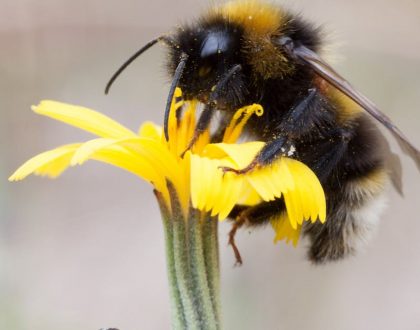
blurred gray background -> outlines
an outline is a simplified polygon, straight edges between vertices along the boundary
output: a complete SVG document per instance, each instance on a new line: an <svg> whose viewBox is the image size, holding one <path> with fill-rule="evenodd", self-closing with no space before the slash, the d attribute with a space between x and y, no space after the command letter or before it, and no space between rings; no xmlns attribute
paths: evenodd
<svg viewBox="0 0 420 330"><path fill-rule="evenodd" d="M19 183L8 183L7 178L21 163L37 153L62 144L86 140L90 135L55 121L34 115L29 106L47 98L93 107L135 130L145 120L161 121L168 85L163 68L164 50L158 46L149 51L123 74L107 98L102 93L108 78L123 61L143 44L180 22L190 20L208 5L207 1L130 0L122 1L96 0L1 0L0 5L0 139L1 152L0 173L0 329L33 330L95 330L109 325L125 330L150 329L168 329L170 324L163 236L158 210L150 187L130 174L103 164L91 162L82 167L71 169L55 181L33 177ZM243 267L235 268L232 252L226 245L229 225L222 222L220 230L224 319L225 329L298 329L325 330L420 329L420 258L419 175L411 160L403 157L405 198L401 198L393 190L389 194L389 206L376 236L364 253L342 262L324 267L312 267L305 259L305 241L296 249L282 244L272 245L273 233L270 228L249 233L242 230L237 240L245 261ZM379 0L369 1L298 0L282 3L316 22L323 23L337 44L338 70L385 110L416 145L420 147L420 2L416 0Z"/></svg>

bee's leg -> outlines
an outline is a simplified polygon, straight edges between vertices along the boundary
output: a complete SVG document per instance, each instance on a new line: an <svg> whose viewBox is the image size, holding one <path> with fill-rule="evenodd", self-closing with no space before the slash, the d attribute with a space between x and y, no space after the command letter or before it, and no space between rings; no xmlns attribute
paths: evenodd
<svg viewBox="0 0 420 330"><path fill-rule="evenodd" d="M181 156L185 155L185 152L192 148L194 144L200 136L209 126L213 115L217 107L217 102L219 99L223 90L224 90L232 77L242 70L241 64L236 64L229 70L225 73L214 88L209 97L209 100L201 114L195 129L194 134L188 146Z"/></svg>
<svg viewBox="0 0 420 330"><path fill-rule="evenodd" d="M230 167L220 167L225 172L233 172L237 174L244 174L252 170L258 166L263 166L269 164L276 158L280 156L292 156L295 150L293 143L285 136L281 136L281 137L271 141L266 144L253 160L250 164L243 168L238 170Z"/></svg>
<svg viewBox="0 0 420 330"><path fill-rule="evenodd" d="M317 176L321 183L325 183L328 179L331 173L340 161L345 153L347 152L349 143L351 140L353 134L350 130L338 127L325 132L325 137L323 142L319 142L313 146L309 145L304 148L300 149L299 156L299 160L308 165Z"/></svg>
<svg viewBox="0 0 420 330"><path fill-rule="evenodd" d="M319 103L318 92L316 88L313 88L308 91L308 95L290 110L282 122L276 129L276 131L281 133L272 140L266 143L266 144L249 165L244 168L239 170L227 167L223 167L222 170L226 172L229 171L239 174L243 174L248 172L260 165L264 166L272 162L276 158L280 156L293 156L295 149L293 140L298 137L312 126L314 118L309 113L317 101Z"/></svg>
<svg viewBox="0 0 420 330"><path fill-rule="evenodd" d="M228 237L229 237L228 241L228 245L231 245L232 248L236 259L235 265L240 265L243 263L241 255L239 250L236 244L235 239L236 233L239 228L241 228L244 223L243 218L239 217L234 221L234 222L230 231L229 232Z"/></svg>
<svg viewBox="0 0 420 330"><path fill-rule="evenodd" d="M229 215L229 218L233 220L234 222L231 229L229 233L229 239L228 244L232 246L236 260L235 264L240 265L242 264L242 258L239 251L235 241L235 237L237 230L243 226L250 227L254 227L268 224L271 218L277 214L285 210L285 205L283 199L278 199L273 201L267 202L263 202L259 204L252 206L236 205Z"/></svg>

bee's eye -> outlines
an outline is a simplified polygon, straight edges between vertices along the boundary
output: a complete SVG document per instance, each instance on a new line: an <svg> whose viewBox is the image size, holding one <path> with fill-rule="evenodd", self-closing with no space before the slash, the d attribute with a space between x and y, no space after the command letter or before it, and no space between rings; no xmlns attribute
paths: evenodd
<svg viewBox="0 0 420 330"><path fill-rule="evenodd" d="M223 53L227 51L231 42L230 37L227 32L223 31L214 31L216 32L211 32L207 35L201 46L200 58L205 59Z"/></svg>

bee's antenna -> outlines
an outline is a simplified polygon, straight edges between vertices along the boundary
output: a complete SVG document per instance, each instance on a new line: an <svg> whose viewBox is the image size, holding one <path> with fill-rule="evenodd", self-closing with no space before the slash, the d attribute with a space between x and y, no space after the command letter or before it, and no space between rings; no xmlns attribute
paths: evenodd
<svg viewBox="0 0 420 330"><path fill-rule="evenodd" d="M108 94L111 87L114 82L119 75L124 71L127 66L131 64L134 60L144 52L160 41L164 41L170 44L174 44L172 40L166 36L161 36L157 38L152 40L145 45L141 48L122 64L120 68L116 71L110 79L106 86L105 90L105 94Z"/></svg>
<svg viewBox="0 0 420 330"><path fill-rule="evenodd" d="M182 53L180 61L176 68L170 88L169 93L167 100L164 117L164 132L166 140L167 141L169 140L168 127L169 118L170 110L175 90L181 77L186 64L187 58L188 60L188 56L186 53Z"/></svg>

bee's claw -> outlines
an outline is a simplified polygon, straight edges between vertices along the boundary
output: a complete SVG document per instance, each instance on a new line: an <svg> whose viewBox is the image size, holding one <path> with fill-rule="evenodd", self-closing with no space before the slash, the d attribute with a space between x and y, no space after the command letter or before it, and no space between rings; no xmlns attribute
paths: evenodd
<svg viewBox="0 0 420 330"><path fill-rule="evenodd" d="M238 175L245 174L249 172L255 168L257 164L258 163L254 162L244 168L240 169L237 169L229 167L220 166L220 167L218 168L222 170L224 174L228 172L232 172Z"/></svg>
<svg viewBox="0 0 420 330"><path fill-rule="evenodd" d="M186 152L190 150L191 150L195 143L197 139L195 136L194 136L189 143L185 150L181 153L180 157L183 158Z"/></svg>
<svg viewBox="0 0 420 330"><path fill-rule="evenodd" d="M241 171L230 167L220 166L219 168L224 174L228 172L232 172L236 174L240 174L239 172Z"/></svg>
<svg viewBox="0 0 420 330"><path fill-rule="evenodd" d="M188 147L180 154L180 158L183 158L185 154L189 149L190 151L190 147Z"/></svg>

